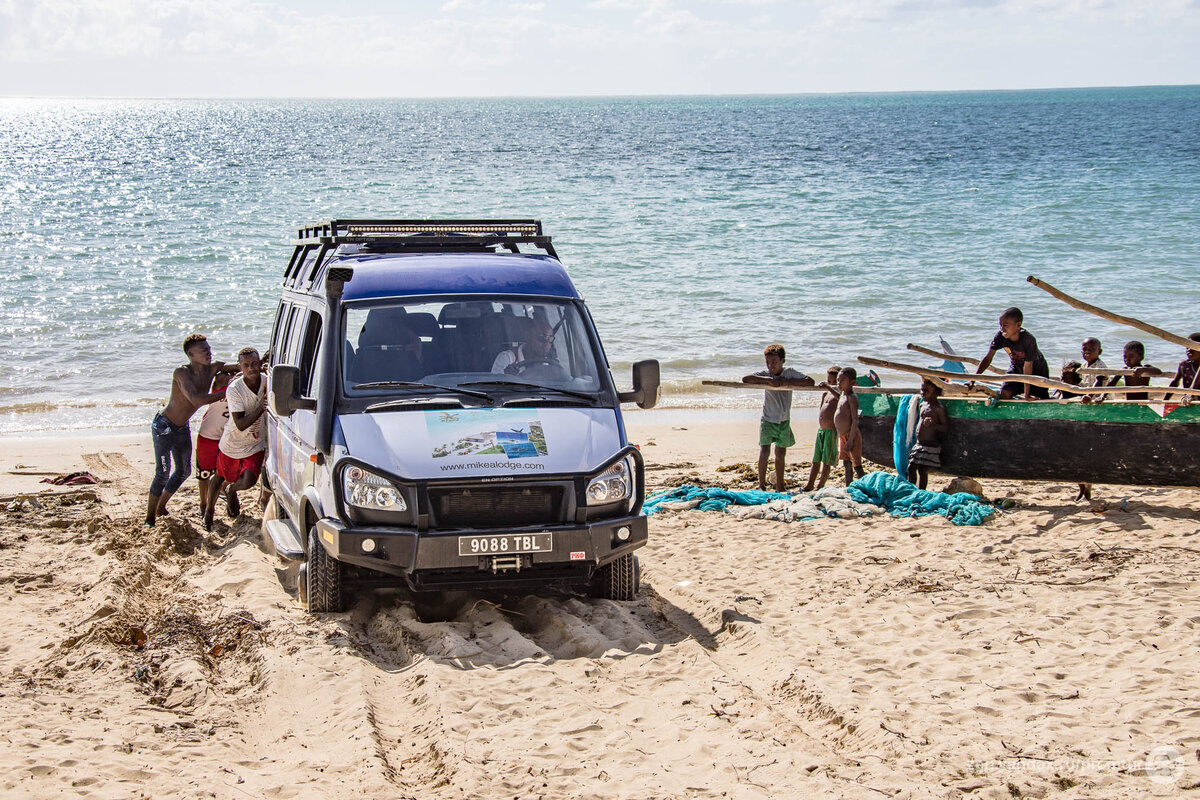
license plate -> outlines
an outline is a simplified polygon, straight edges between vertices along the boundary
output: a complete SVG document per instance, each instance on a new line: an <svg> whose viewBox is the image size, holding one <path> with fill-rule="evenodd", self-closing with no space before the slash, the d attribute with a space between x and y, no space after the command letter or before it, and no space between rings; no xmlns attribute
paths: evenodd
<svg viewBox="0 0 1200 800"><path fill-rule="evenodd" d="M463 536L458 538L459 555L461 556L548 552L553 549L552 532L541 533Z"/></svg>

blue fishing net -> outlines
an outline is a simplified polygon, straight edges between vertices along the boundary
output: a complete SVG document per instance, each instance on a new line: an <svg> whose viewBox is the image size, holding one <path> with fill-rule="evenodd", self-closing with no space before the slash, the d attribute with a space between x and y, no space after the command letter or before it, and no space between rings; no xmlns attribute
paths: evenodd
<svg viewBox="0 0 1200 800"><path fill-rule="evenodd" d="M789 494L755 490L736 491L713 487L706 488L688 485L656 493L647 498L643 506L643 511L648 515L659 509L664 502L688 502L700 499L697 509L707 511L723 511L730 505L761 505L779 499L789 499Z"/></svg>
<svg viewBox="0 0 1200 800"><path fill-rule="evenodd" d="M900 476L886 472L873 472L853 482L848 489L852 498L860 502L872 503L883 507L894 516L922 516L936 514L946 516L954 525L980 525L996 511L994 506L981 500L978 496L967 493L947 494L920 489Z"/></svg>

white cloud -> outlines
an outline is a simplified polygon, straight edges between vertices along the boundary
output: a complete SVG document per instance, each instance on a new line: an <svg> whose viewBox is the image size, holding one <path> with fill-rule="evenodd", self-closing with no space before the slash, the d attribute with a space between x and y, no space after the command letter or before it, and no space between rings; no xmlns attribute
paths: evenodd
<svg viewBox="0 0 1200 800"><path fill-rule="evenodd" d="M885 90L1200 81L1200 8L1194 0L817 0L783 3L772 0L575 0L552 4L535 0L448 0L440 5L378 0L344 0L337 13L305 0L215 0L0 0L0 94L361 95L696 93Z"/></svg>

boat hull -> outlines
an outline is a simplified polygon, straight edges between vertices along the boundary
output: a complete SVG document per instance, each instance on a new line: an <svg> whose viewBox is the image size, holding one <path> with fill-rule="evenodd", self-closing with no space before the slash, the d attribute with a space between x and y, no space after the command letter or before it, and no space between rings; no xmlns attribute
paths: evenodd
<svg viewBox="0 0 1200 800"><path fill-rule="evenodd" d="M1178 407L1163 415L1147 405L1106 403L1098 404L1004 401L990 408L984 401L943 399L950 418L950 429L942 441L942 473L979 478L998 478L1141 485L1200 486L1200 405ZM860 396L864 457L893 468L893 433L899 398L890 395Z"/></svg>

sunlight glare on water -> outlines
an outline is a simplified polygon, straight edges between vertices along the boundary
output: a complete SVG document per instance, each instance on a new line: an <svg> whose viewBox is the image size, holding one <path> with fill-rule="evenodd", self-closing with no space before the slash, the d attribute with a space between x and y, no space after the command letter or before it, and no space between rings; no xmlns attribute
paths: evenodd
<svg viewBox="0 0 1200 800"><path fill-rule="evenodd" d="M627 381L630 362L653 356L663 361L666 405L753 407L757 393L710 391L699 380L735 378L760 368L762 346L778 340L789 348L789 365L814 373L864 354L927 363L904 349L908 341L934 346L940 334L965 353L983 354L1001 309L1016 303L1053 364L1076 355L1083 336L1098 335L1113 366L1126 339L1142 338L1152 363L1174 365L1179 349L1073 310L1023 282L1032 273L1089 300L1184 334L1200 329L1200 136L1200 87L974 93L717 98L311 101L0 100L0 237L7 266L0 274L0 432L145 425L164 399L184 335L207 332L217 358L229 359L244 345L264 346L296 227L334 217L540 217L594 315L619 382Z"/></svg>

